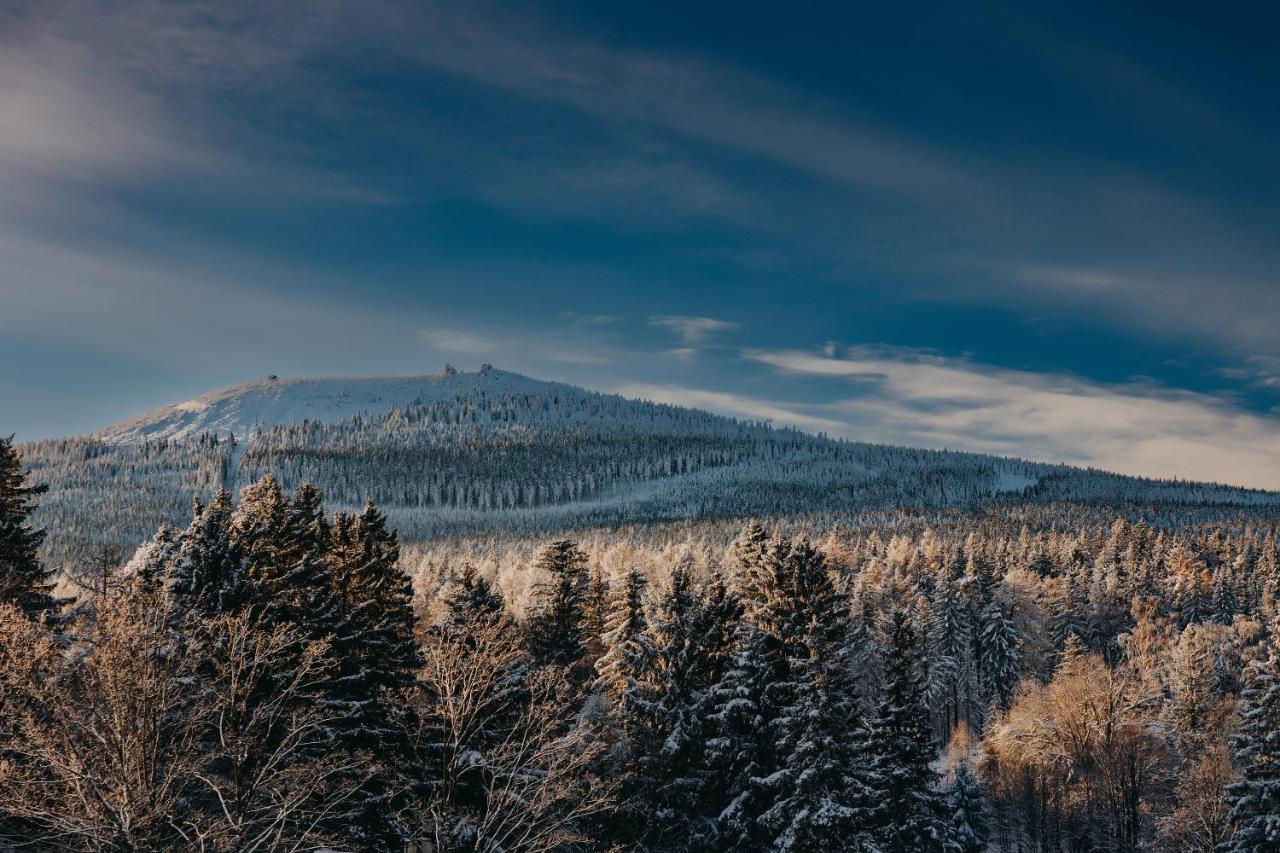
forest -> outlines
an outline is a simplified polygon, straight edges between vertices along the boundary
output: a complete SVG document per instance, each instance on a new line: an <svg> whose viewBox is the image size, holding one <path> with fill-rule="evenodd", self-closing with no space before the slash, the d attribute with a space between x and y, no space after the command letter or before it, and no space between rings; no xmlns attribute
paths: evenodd
<svg viewBox="0 0 1280 853"><path fill-rule="evenodd" d="M134 553L106 546L57 571L45 560L36 508L45 495L11 440L0 442L0 848L47 851L588 851L791 851L1092 853L1096 851L1272 851L1280 848L1280 524L1254 507L1202 510L1158 502L1042 502L642 524L548 536L537 532L446 538L401 547L388 515L371 503L329 514L319 488L262 474L234 495L215 481L181 524L161 527Z"/></svg>

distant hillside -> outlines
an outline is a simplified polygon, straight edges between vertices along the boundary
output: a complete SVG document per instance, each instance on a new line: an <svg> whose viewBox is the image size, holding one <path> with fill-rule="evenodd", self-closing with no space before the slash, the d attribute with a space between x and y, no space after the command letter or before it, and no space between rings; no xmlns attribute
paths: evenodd
<svg viewBox="0 0 1280 853"><path fill-rule="evenodd" d="M220 486L235 490L269 472L289 487L308 480L321 488L334 508L353 507L371 499L383 506L406 540L446 533L593 527L682 518L766 516L888 508L935 508L997 501L1086 501L1258 506L1280 505L1280 494L1205 484L1141 479L1082 469L965 453L921 450L836 440L690 409L594 392L485 367L480 371L401 378L266 380L239 385L137 417L85 437L30 443L21 448L38 481L50 485L38 519L50 529L46 556L59 566L108 541L130 548L163 522L184 523L193 496L207 497Z"/></svg>

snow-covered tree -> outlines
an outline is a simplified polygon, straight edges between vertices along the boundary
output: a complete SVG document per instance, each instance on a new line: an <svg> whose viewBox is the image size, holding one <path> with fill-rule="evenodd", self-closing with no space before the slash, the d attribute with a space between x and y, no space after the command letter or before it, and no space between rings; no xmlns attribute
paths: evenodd
<svg viewBox="0 0 1280 853"><path fill-rule="evenodd" d="M1274 656L1252 663L1247 672L1246 688L1242 697L1243 715L1240 731L1236 739L1236 759L1243 777L1227 787L1227 802L1230 807L1229 821L1235 828L1234 836L1222 848L1233 853L1273 853L1280 850L1280 673Z"/></svg>
<svg viewBox="0 0 1280 853"><path fill-rule="evenodd" d="M919 672L920 648L908 613L896 608L890 615L886 629L886 657L884 683L876 716L871 723L871 776L877 813L877 838L881 848L889 853L921 853L952 850L952 834L947 822L948 812L946 799L936 790L938 778L931 765L937 759L937 748L929 724L929 714Z"/></svg>
<svg viewBox="0 0 1280 853"><path fill-rule="evenodd" d="M30 484L22 466L22 458L13 443L13 436L0 436L0 603L11 603L30 619L55 615L61 603L53 596L53 573L42 564L39 552L46 533L31 526L31 516L35 509L32 499L45 491L45 487Z"/></svg>

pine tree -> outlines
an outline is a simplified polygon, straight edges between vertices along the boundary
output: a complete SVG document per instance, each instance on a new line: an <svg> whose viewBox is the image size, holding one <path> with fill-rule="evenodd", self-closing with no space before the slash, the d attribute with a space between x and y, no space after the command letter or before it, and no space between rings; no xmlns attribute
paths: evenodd
<svg viewBox="0 0 1280 853"><path fill-rule="evenodd" d="M22 471L22 461L11 436L0 438L0 603L11 603L30 619L55 617L63 602L53 596L53 572L42 565L38 551L45 538L45 531L32 528L30 518L35 509L32 498L46 491L43 486L29 484L27 474Z"/></svg>
<svg viewBox="0 0 1280 853"><path fill-rule="evenodd" d="M454 626L466 626L474 621L497 620L506 616L506 604L501 594L496 591L488 580L480 575L474 563L467 560L452 589L445 598L444 602L447 612L447 621Z"/></svg>
<svg viewBox="0 0 1280 853"><path fill-rule="evenodd" d="M1232 853L1273 853L1280 850L1280 672L1273 657L1251 663L1248 670L1246 687L1242 696L1244 710L1240 731L1236 738L1237 758L1243 778L1227 787L1227 799L1230 809L1229 820L1237 829L1223 849Z"/></svg>
<svg viewBox="0 0 1280 853"><path fill-rule="evenodd" d="M589 673L583 665L586 637L584 627L584 601L587 589L586 556L576 544L568 540L558 540L545 548L534 567L549 575L550 580L536 587L534 611L528 623L528 641L530 652L538 663L566 668L573 683L582 685Z"/></svg>
<svg viewBox="0 0 1280 853"><path fill-rule="evenodd" d="M640 791L649 781L642 773L641 763L644 756L654 751L652 740L655 690L650 669L654 654L644 608L645 575L633 569L624 576L610 614L604 638L606 652L595 664L598 675L594 686L596 691L608 704L608 718L618 739L613 771L620 784L620 806L615 812L610 827L622 841L633 841L640 834L647 815L639 807L641 803Z"/></svg>
<svg viewBox="0 0 1280 853"><path fill-rule="evenodd" d="M944 819L946 808L944 800L936 790L937 776L931 767L938 754L928 722L928 712L918 670L920 651L909 616L902 608L894 608L887 627L885 681L877 715L871 726L875 756L872 766L879 808L877 837L882 849L888 853L923 853L950 849L950 834Z"/></svg>
<svg viewBox="0 0 1280 853"><path fill-rule="evenodd" d="M719 677L707 666L718 650L705 645L717 635L705 627L718 621L707 609L717 606L711 589L705 605L698 606L687 564L674 568L668 587L660 598L651 630L653 650L650 669L651 701L633 704L638 718L648 725L643 738L633 738L638 784L634 785L638 812L646 816L638 843L648 850L697 850L708 842L708 833L700 811L706 797L705 761L706 735L705 717L710 709L711 676Z"/></svg>
<svg viewBox="0 0 1280 853"><path fill-rule="evenodd" d="M402 718L420 661L414 634L413 590L410 580L399 567L399 549L395 534L387 528L385 517L371 503L355 518L339 515L333 527L330 571L337 599L338 673L329 693L344 709L341 738L346 748L373 755L378 772L361 789L362 815L357 828L365 847L382 850L401 841L389 817L400 796L407 790L407 767L413 753L404 733L410 728Z"/></svg>
<svg viewBox="0 0 1280 853"><path fill-rule="evenodd" d="M252 592L244 558L232 537L231 524L234 508L230 493L221 489L207 508L196 502L192 522L177 540L177 550L171 563L164 569L170 592L171 604L184 616L201 616L208 617L234 612L250 603Z"/></svg>
<svg viewBox="0 0 1280 853"><path fill-rule="evenodd" d="M988 842L990 834L987 794L982 783L966 759L955 768L954 777L947 793L950 812L950 829L953 848L958 853L985 853L988 849Z"/></svg>
<svg viewBox="0 0 1280 853"><path fill-rule="evenodd" d="M994 700L999 708L1005 708L1015 687L1020 679L1020 639L1014 626L1007 616L1003 600L1002 589L998 587L989 600L981 615L978 635L985 695L988 700Z"/></svg>
<svg viewBox="0 0 1280 853"><path fill-rule="evenodd" d="M795 850L858 849L867 840L862 832L870 812L870 791L860 772L866 752L845 654L850 630L847 601L837 590L823 559L812 547L778 538L762 549L740 549L738 578L745 614L738 630L732 666L717 687L716 721L721 731L712 743L712 758L726 802L720 813L721 848L735 850Z"/></svg>

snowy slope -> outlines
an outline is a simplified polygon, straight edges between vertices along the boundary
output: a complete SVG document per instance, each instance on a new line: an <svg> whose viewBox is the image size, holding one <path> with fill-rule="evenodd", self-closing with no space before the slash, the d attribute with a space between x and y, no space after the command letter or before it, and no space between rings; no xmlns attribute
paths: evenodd
<svg viewBox="0 0 1280 853"><path fill-rule="evenodd" d="M221 389L189 401L173 404L135 417L99 431L94 437L109 443L133 443L146 440L185 439L205 434L249 438L254 432L274 426L310 422L337 423L358 416L380 415L393 408L429 402L479 390L489 393L530 393L556 385L488 367L473 373L446 373L404 377L285 379L268 378Z"/></svg>

